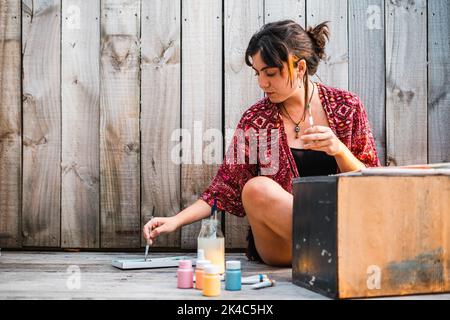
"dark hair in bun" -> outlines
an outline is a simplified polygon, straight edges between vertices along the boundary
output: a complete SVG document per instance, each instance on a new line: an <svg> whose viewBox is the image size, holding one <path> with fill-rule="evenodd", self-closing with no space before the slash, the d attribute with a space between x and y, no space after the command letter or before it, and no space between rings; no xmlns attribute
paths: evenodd
<svg viewBox="0 0 450 320"><path fill-rule="evenodd" d="M329 29L327 23L329 22L324 22L314 27L308 27L307 33L313 41L315 46L315 51L317 55L319 60L323 60L326 57L325 50L326 43L328 42L330 34Z"/></svg>
<svg viewBox="0 0 450 320"><path fill-rule="evenodd" d="M326 57L325 51L325 47L330 35L327 21L316 26L307 28L307 32L301 25L292 20L283 20L266 24L256 33L252 37L248 45L245 55L245 61L248 66L252 66L251 57L258 52L260 52L262 59L268 66L277 67L282 71L283 62L287 63L289 67L289 75L290 81L292 81L293 69L297 67L300 60L305 59L307 67L307 75L313 76L317 70L320 61ZM304 83L307 87L307 78Z"/></svg>

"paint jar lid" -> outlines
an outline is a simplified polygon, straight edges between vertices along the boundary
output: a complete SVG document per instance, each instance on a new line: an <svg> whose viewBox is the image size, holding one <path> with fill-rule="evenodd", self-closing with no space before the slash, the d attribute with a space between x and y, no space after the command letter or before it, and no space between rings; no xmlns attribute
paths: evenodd
<svg viewBox="0 0 450 320"><path fill-rule="evenodd" d="M179 268L183 269L187 269L192 268L192 261L190 260L179 260Z"/></svg>
<svg viewBox="0 0 450 320"><path fill-rule="evenodd" d="M231 270L240 269L241 267L241 262L239 261L226 261L226 269L233 269Z"/></svg>
<svg viewBox="0 0 450 320"><path fill-rule="evenodd" d="M215 265L210 264L203 267L205 268L204 270L205 274L216 275L214 274L219 274L220 270L220 268L219 267Z"/></svg>
<svg viewBox="0 0 450 320"><path fill-rule="evenodd" d="M204 269L204 267L211 264L211 261L209 260L197 260L196 263L196 267L199 269Z"/></svg>

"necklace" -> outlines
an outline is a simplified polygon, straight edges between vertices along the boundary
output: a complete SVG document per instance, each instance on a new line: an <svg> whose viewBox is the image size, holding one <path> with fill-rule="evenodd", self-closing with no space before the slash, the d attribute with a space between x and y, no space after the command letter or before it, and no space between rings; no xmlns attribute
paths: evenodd
<svg viewBox="0 0 450 320"><path fill-rule="evenodd" d="M291 121L295 124L295 129L294 129L296 134L294 139L298 139L298 137L300 130L300 123L305 120L306 111L307 109L309 113L311 113L310 106L311 101L314 93L315 87L313 82L313 88L309 101L304 109L302 117L299 122L295 122L290 115L284 105L284 103L282 103L282 106L284 110L288 116Z"/></svg>

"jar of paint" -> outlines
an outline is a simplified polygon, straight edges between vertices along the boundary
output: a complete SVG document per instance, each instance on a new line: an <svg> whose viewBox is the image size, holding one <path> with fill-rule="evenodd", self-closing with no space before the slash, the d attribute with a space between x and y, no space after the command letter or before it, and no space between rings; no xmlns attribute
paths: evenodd
<svg viewBox="0 0 450 320"><path fill-rule="evenodd" d="M177 272L177 287L181 289L186 289L193 288L193 274L192 261L190 260L180 260L179 262L179 266Z"/></svg>
<svg viewBox="0 0 450 320"><path fill-rule="evenodd" d="M212 263L208 260L197 260L196 262L195 277L196 281L195 288L202 291L203 287L204 266L208 265Z"/></svg>
<svg viewBox="0 0 450 320"><path fill-rule="evenodd" d="M240 261L228 261L226 262L225 283L225 289L229 291L237 291L241 290L241 265Z"/></svg>
<svg viewBox="0 0 450 320"><path fill-rule="evenodd" d="M219 296L221 292L221 285L220 274L219 276L220 269L218 266L214 265L207 265L204 270L203 283L203 290L202 292L204 296L211 297Z"/></svg>

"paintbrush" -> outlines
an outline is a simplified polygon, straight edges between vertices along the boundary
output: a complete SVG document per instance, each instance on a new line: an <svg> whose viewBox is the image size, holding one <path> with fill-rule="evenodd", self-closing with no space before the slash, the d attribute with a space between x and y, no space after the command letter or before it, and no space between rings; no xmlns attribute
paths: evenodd
<svg viewBox="0 0 450 320"><path fill-rule="evenodd" d="M145 254L144 261L147 261L147 259L149 248L149 241L151 240L147 239L147 243L145 249ZM150 222L153 218L153 217L152 215L150 218ZM149 231L151 232L153 228Z"/></svg>
<svg viewBox="0 0 450 320"><path fill-rule="evenodd" d="M147 258L149 249L149 245L148 242L145 248L145 256L144 261L147 261Z"/></svg>

